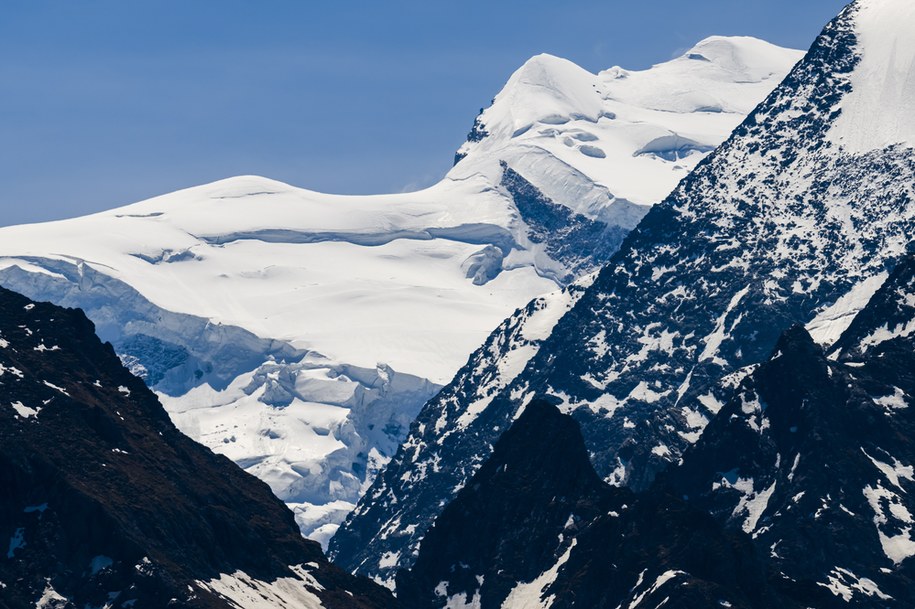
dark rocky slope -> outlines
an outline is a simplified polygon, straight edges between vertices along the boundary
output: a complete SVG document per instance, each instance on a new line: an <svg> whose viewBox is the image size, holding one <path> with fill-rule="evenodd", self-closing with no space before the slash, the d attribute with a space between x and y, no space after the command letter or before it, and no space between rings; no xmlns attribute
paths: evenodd
<svg viewBox="0 0 915 609"><path fill-rule="evenodd" d="M578 425L546 401L534 401L501 438L492 456L446 508L426 536L421 553L411 573L403 572L397 583L398 598L408 607L441 607L445 598L461 594L469 599L476 595L482 596L482 608L497 607L519 581L531 581L552 565L574 539L579 527L610 511L618 511L631 495L628 491L610 488L601 481L590 465ZM441 581L447 581L446 589L437 596L434 591Z"/></svg>
<svg viewBox="0 0 915 609"><path fill-rule="evenodd" d="M710 424L697 444L684 455L684 464L665 477L681 493L728 525L749 533L788 578L820 585L862 607L915 607L915 537L912 533L915 501L915 334L915 256L904 259L856 318L828 355L798 326L783 335L772 358L746 379L733 398Z"/></svg>
<svg viewBox="0 0 915 609"><path fill-rule="evenodd" d="M713 518L663 491L640 495L604 484L592 470L577 423L548 402L535 400L497 443L492 456L446 508L423 541L414 568L398 573L398 595L405 605L419 609L469 605L482 609L550 607L554 608L679 607L730 607L737 608L796 607L795 603L782 595L768 580L766 566L747 535L728 531Z"/></svg>
<svg viewBox="0 0 915 609"><path fill-rule="evenodd" d="M544 244L544 249L551 258L562 263L567 271L565 276L555 278L560 285L568 285L574 279L601 268L619 248L629 230L624 227L592 220L552 201L517 172L503 162L502 166L503 172L501 184L512 198L521 217L529 227L528 237L532 242Z"/></svg>
<svg viewBox="0 0 915 609"><path fill-rule="evenodd" d="M124 369L111 346L98 341L92 324L80 311L32 301L0 287L0 537L5 543L0 559L0 606L11 607L176 607L225 608L238 606L220 595L220 591L236 601L244 591L237 578L250 582L248 594L275 607L314 607L381 608L395 606L391 594L367 580L348 575L325 560L318 544L302 538L291 514L266 485L177 431L147 385ZM236 592L198 584L220 578L222 574L235 575Z"/></svg>

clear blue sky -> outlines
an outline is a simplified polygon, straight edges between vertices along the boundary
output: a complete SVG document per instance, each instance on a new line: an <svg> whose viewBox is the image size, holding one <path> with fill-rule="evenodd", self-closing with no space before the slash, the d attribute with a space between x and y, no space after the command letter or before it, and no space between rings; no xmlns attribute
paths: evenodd
<svg viewBox="0 0 915 609"><path fill-rule="evenodd" d="M433 183L446 171L480 107L487 105L511 73L530 56L543 51L565 57L594 72L615 65L636 69L669 59L710 34L753 35L786 46L806 49L824 24L840 10L846 0L566 0L367 0L360 2L341 0L4 0L0 22L0 225L81 215L231 175L256 173L320 191L347 193L395 192Z"/></svg>

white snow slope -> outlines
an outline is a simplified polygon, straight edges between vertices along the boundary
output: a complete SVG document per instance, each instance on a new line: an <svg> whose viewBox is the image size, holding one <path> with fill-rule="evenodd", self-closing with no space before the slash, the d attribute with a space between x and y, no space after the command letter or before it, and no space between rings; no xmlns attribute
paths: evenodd
<svg viewBox="0 0 915 609"><path fill-rule="evenodd" d="M856 35L862 48L867 48L851 79L852 91L841 103L841 114L830 132L830 139L852 153L865 153L895 144L915 146L915 34L915 3L895 0L868 0L857 3ZM873 112L873 108L880 108L880 112Z"/></svg>
<svg viewBox="0 0 915 609"><path fill-rule="evenodd" d="M803 54L748 37L709 37L678 58L643 71L630 71L616 66L594 75L567 60L544 54L533 57L520 68L477 121L489 135L478 142L467 141L457 154L466 156L447 176L451 179L468 179L481 173L492 183L498 183L493 158L502 159L551 199L589 217L633 228L645 211L631 206L649 206L665 198L677 183L711 150L719 145L743 119L777 85Z"/></svg>
<svg viewBox="0 0 915 609"><path fill-rule="evenodd" d="M179 428L266 481L296 512L304 533L326 543L377 471L394 452L422 404L450 379L491 331L516 308L566 282L562 261L549 256L543 241L534 239L511 194L501 185L503 161L555 203L587 218L628 230L719 142L775 87L802 54L753 39L715 37L702 42L684 56L641 72L613 68L595 76L568 61L545 55L534 57L515 73L474 127L476 135L458 151L462 159L438 185L413 193L359 197L321 194L260 177L237 177L169 194L114 210L69 220L0 229L0 283L34 298L84 308L102 335L159 393Z"/></svg>

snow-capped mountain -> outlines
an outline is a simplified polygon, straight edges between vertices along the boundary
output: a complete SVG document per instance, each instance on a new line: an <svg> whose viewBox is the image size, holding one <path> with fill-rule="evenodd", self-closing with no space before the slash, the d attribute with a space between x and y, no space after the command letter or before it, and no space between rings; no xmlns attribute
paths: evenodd
<svg viewBox="0 0 915 609"><path fill-rule="evenodd" d="M594 75L571 62L547 54L535 56L515 72L489 108L480 113L466 143L458 150L456 167L447 175L453 179L464 179L483 173L493 185L501 178L494 160L503 160L551 200L589 218L632 229L650 206L664 199L676 184L709 152L719 145L749 112L776 86L803 54L748 37L710 37L674 60L638 72L614 67Z"/></svg>
<svg viewBox="0 0 915 609"><path fill-rule="evenodd" d="M11 608L69 609L99 607L231 609L269 607L292 609L393 608L397 603L387 590L363 578L353 577L328 562L317 543L302 538L292 513L259 480L179 432L148 386L124 368L111 346L98 340L92 324L81 311L38 303L0 287L0 531L5 553L0 560L0 606Z"/></svg>
<svg viewBox="0 0 915 609"><path fill-rule="evenodd" d="M910 39L915 9L904 0L859 0L845 9L820 35L806 56L767 99L659 205L654 206L591 283L532 303L502 325L442 392L423 408L407 440L330 543L331 555L347 568L389 580L397 567L411 566L424 533L447 503L489 456L495 442L534 394L554 394L581 425L594 466L605 481L641 489L697 439L744 374L769 356L783 329L797 323L808 324L818 341L833 342L886 277L885 266L903 254L915 228L915 140L907 95L915 56ZM873 116L879 128L865 138L848 116ZM875 87L887 103L873 106Z"/></svg>
<svg viewBox="0 0 915 609"><path fill-rule="evenodd" d="M303 532L325 542L382 465L393 455L417 412L460 367L491 330L518 307L593 270L612 255L627 232L774 87L801 54L747 38L715 38L702 42L683 57L641 72L616 68L595 76L561 59L539 55L519 70L477 122L458 163L440 183L421 192L354 198L320 194L259 177L238 177L166 195L107 212L65 221L0 229L0 283L34 298L83 309L127 365L157 391L180 429L268 482L277 495L295 509Z"/></svg>

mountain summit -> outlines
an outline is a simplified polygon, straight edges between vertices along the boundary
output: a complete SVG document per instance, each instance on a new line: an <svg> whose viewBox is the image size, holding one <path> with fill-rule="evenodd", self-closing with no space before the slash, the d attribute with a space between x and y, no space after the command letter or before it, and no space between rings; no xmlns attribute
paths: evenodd
<svg viewBox="0 0 915 609"><path fill-rule="evenodd" d="M502 160L553 201L587 217L632 229L650 205L662 200L682 178L710 151L768 94L801 57L800 53L748 37L712 37L703 41L679 58L639 71L615 67L593 75L570 61L545 54L533 57L515 72L490 106L478 116L467 142L458 150L458 162L447 177L462 180L481 174L495 184L500 181L496 160Z"/></svg>

